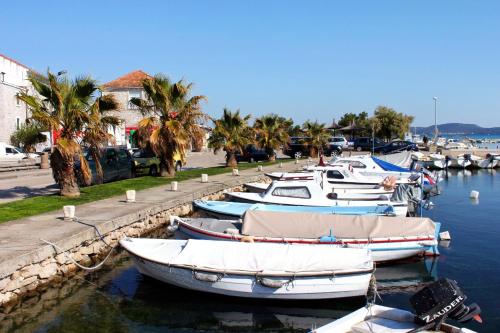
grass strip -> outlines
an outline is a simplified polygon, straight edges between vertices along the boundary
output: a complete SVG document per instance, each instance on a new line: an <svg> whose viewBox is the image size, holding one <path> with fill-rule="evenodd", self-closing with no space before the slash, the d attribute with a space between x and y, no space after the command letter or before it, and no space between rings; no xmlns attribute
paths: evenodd
<svg viewBox="0 0 500 333"><path fill-rule="evenodd" d="M7 203L0 204L0 223L4 222L41 214L61 209L65 205L79 205L96 201L124 194L125 190L132 189L138 191L168 184L174 181L181 181L201 177L201 174L208 174L209 176L232 172L232 168L226 167L212 167L196 169L186 170L177 172L175 177L171 178L146 176L80 188L81 195L77 198L68 198L62 197L57 194L42 196L37 196ZM255 168L259 165L272 165L280 162L274 161L272 162L260 162L239 164L238 169L243 170Z"/></svg>

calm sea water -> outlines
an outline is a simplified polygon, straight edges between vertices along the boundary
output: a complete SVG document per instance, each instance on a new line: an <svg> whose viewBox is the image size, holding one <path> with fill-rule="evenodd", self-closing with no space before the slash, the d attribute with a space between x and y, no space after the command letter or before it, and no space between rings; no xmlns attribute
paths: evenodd
<svg viewBox="0 0 500 333"><path fill-rule="evenodd" d="M10 332L206 332L306 332L312 327L327 323L365 304L364 298L315 302L276 302L254 301L208 295L175 288L140 275L125 254L112 267L84 279L72 279L73 286L63 293L59 290L59 297L47 304L45 295L31 302L33 307L41 307L36 316L30 316L30 305L24 311L14 310L11 327ZM480 325L472 324L466 326L480 332L500 332L500 214L500 172L490 171L458 171L448 173L448 177L441 183L442 195L433 199L437 206L425 214L442 223L444 230L449 230L453 239L447 248L441 248L442 255L438 259L405 263L377 268L376 274L382 299L381 304L409 309L408 298L419 284L432 281L439 277L447 277L457 280L471 302L476 302L482 307L484 323ZM471 190L478 190L481 194L478 202L471 201L468 196Z"/></svg>

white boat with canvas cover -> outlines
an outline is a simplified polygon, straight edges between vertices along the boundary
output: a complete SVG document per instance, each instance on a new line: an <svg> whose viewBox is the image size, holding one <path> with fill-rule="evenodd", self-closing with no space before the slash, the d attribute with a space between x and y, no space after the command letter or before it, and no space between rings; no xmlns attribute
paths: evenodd
<svg viewBox="0 0 500 333"><path fill-rule="evenodd" d="M389 195L356 195L356 199L349 199L343 200L337 199L337 194L333 193L329 189L329 185L324 181L319 184L317 180L295 180L293 181L273 181L266 191L261 193L241 192L229 192L225 194L231 201L260 203L301 206L318 206L322 207L341 206L366 206L389 205L393 206L396 215L402 216L406 216L408 209L408 202L397 202L391 201Z"/></svg>
<svg viewBox="0 0 500 333"><path fill-rule="evenodd" d="M335 188L334 189L332 185L332 192L336 194L338 199L347 199L352 198L352 194L363 194L380 195L384 194L391 195L395 190L384 189L382 185L378 188ZM245 183L245 187L248 192L261 193L266 191L270 185L270 183L254 182Z"/></svg>
<svg viewBox="0 0 500 333"><path fill-rule="evenodd" d="M241 222L233 220L222 220L210 218L186 218L172 217L171 226L191 238L225 241L250 241L258 243L320 244L331 247L350 248L362 248L371 250L374 261L388 261L423 255L439 255L437 240L441 224L434 222L427 218L410 218L379 216L345 215L331 215L303 212L295 213L247 210Z"/></svg>
<svg viewBox="0 0 500 333"><path fill-rule="evenodd" d="M286 173L288 172L276 172L265 174L273 180L283 180L287 181L296 180L311 180L323 173L327 174L328 181L334 189L341 188L380 188L380 185L386 177L395 176L397 184L403 184L412 183L414 182L410 179L411 173L397 174L363 174L363 172L344 165L334 165L332 166L316 167L312 170L304 172Z"/></svg>
<svg viewBox="0 0 500 333"><path fill-rule="evenodd" d="M377 305L370 305L370 306L359 309L329 324L312 330L311 333L406 333L410 331L422 327L414 323L415 316L413 313L403 310ZM430 330L423 330L418 332L427 333L476 333L466 328L458 328L444 323L440 331Z"/></svg>
<svg viewBox="0 0 500 333"><path fill-rule="evenodd" d="M238 242L223 242L203 240L135 239L127 238L120 241L120 245L131 254L139 271L144 274L159 280L179 287L211 293L250 298L279 299L324 299L359 296L366 295L373 270L373 263L369 250L327 247L316 245L252 243Z"/></svg>

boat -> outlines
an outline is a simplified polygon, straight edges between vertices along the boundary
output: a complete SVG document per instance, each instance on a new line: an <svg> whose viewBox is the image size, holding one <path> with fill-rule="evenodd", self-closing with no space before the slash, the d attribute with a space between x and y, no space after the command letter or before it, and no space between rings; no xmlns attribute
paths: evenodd
<svg viewBox="0 0 500 333"><path fill-rule="evenodd" d="M204 240L195 240L126 238L120 241L120 245L131 255L139 272L143 274L172 285L192 290L237 297L268 299L297 299L304 300L327 299L362 296L366 296L373 270L373 263L369 251L365 249L337 248L318 245L255 243L235 242L223 242Z"/></svg>
<svg viewBox="0 0 500 333"><path fill-rule="evenodd" d="M471 165L471 161L462 154L463 155L459 155L456 157L448 157L447 155L447 161L446 159L447 164L447 168L461 168L461 169L469 167Z"/></svg>
<svg viewBox="0 0 500 333"><path fill-rule="evenodd" d="M427 169L434 170L441 170L446 168L446 158L444 155L438 154L434 154L424 155L423 153L419 152L414 152L413 156L418 164Z"/></svg>
<svg viewBox="0 0 500 333"><path fill-rule="evenodd" d="M429 332L440 333L475 333L467 328L459 328L444 322L449 318L459 323L466 323L472 320L483 322L480 316L481 308L476 304L465 305L466 297L455 281L447 279L441 279L423 288L410 297L410 301L415 313L399 309L369 303L365 306L331 323L310 331L314 333L394 333Z"/></svg>
<svg viewBox="0 0 500 333"><path fill-rule="evenodd" d="M194 209L215 217L225 219L239 219L243 217L244 213L248 210L252 210L284 212L311 212L325 214L354 215L379 215L394 216L395 214L393 207L388 205L372 206L351 206L353 207L345 206L319 207L279 205L256 203L257 204L237 202L219 201L195 200L194 199L193 204Z"/></svg>
<svg viewBox="0 0 500 333"><path fill-rule="evenodd" d="M384 194L389 195L395 191L392 189L386 189L382 186L378 186L377 188L337 188L331 185L331 192L337 194L337 199L352 199L357 197L351 195L356 194L368 194L375 198L374 195L379 196ZM258 193L262 193L266 191L269 187L270 183L251 182L249 183L245 183L244 185L248 193L249 192Z"/></svg>
<svg viewBox="0 0 500 333"><path fill-rule="evenodd" d="M369 197L360 195L355 199L342 200L337 198L337 194L329 190L330 186L324 174L322 180L318 185L320 179L312 180L273 181L266 191L262 193L238 192L227 192L226 195L229 200L233 201L251 203L259 203L298 206L330 207L337 206L367 206L390 205L394 207L396 215L406 216L408 209L408 202L399 202L391 201L389 195L380 195Z"/></svg>
<svg viewBox="0 0 500 333"><path fill-rule="evenodd" d="M377 216L343 215L330 215L304 212L298 213L248 210L241 221L237 220L222 220L210 218L189 218L171 217L170 231L176 229L190 238L229 241L246 241L270 243L284 243L321 244L335 247L364 248L371 250L374 262L389 261L424 255L429 256L435 256L439 254L438 243L440 223L435 223L427 218L409 218Z"/></svg>
<svg viewBox="0 0 500 333"><path fill-rule="evenodd" d="M245 183L244 185L247 192L260 193L264 192L269 186L270 185L269 183L257 182L248 182L250 183Z"/></svg>
<svg viewBox="0 0 500 333"><path fill-rule="evenodd" d="M499 161L490 155L485 158L471 154L464 154L463 157L468 160L471 164L469 166L470 168L483 169L491 169L496 167Z"/></svg>
<svg viewBox="0 0 500 333"><path fill-rule="evenodd" d="M369 306L361 308L331 323L315 329L311 330L311 333L375 333L379 332L388 333L408 333L423 326L414 323L415 315L409 311L378 305L369 305ZM459 328L445 323L439 331L433 330L423 330L418 332L427 333L475 333L474 331L464 328Z"/></svg>

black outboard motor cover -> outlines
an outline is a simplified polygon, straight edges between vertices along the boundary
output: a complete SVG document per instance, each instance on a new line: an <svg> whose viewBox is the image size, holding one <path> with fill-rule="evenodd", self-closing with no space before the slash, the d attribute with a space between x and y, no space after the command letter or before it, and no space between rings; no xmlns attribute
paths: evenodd
<svg viewBox="0 0 500 333"><path fill-rule="evenodd" d="M410 298L410 302L416 313L416 322L421 325L425 325L435 323L438 327L448 317L463 323L469 321L474 318L479 321L480 319L479 315L481 311L478 305L474 303L467 307L464 303L467 297L463 293L455 281L448 279L440 279L424 288L415 294Z"/></svg>

